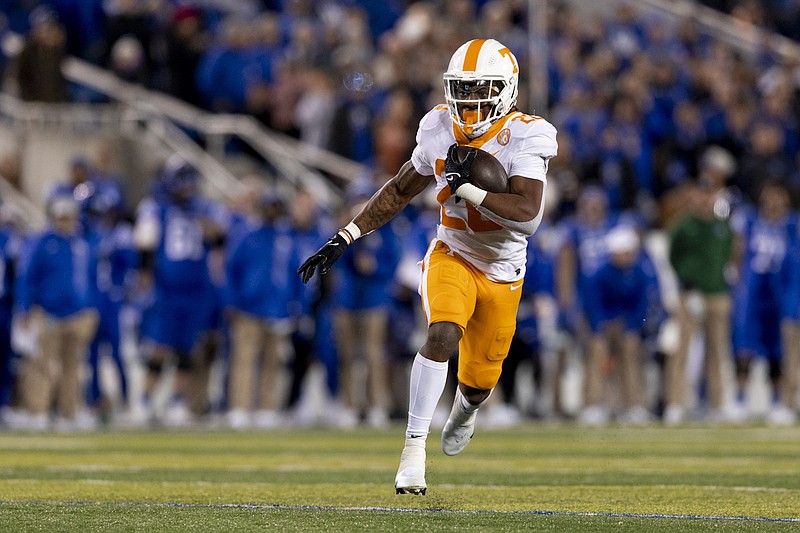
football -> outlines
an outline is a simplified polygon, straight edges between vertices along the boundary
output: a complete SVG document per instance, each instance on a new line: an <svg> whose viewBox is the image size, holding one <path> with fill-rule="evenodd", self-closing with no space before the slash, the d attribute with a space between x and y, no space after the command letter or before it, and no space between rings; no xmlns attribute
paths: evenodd
<svg viewBox="0 0 800 533"><path fill-rule="evenodd" d="M493 156L489 153L477 148L477 155L471 165L469 178L471 183L484 190L495 193L504 193L508 192L508 176L502 164ZM462 162L471 147L465 146L458 146L455 150L455 156Z"/></svg>

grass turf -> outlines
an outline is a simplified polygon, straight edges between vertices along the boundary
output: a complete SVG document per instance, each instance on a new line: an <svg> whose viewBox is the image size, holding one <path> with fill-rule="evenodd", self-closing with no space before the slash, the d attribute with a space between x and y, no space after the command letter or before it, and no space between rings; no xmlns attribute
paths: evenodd
<svg viewBox="0 0 800 533"><path fill-rule="evenodd" d="M436 433L428 440L428 496L395 495L392 484L402 441L402 430L345 432L316 430L262 432L170 431L70 434L0 433L0 521L3 531L419 531L748 531L800 531L800 428L588 428L534 425L511 431L479 431L467 450L457 457L446 457L440 452Z"/></svg>

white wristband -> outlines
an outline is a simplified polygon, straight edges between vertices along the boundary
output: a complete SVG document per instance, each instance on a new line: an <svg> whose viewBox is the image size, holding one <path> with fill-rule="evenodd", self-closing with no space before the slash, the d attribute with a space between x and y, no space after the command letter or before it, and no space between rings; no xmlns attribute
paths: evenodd
<svg viewBox="0 0 800 533"><path fill-rule="evenodd" d="M488 193L488 192L470 183L465 183L456 190L456 195L468 201L476 206L480 206Z"/></svg>
<svg viewBox="0 0 800 533"><path fill-rule="evenodd" d="M362 236L361 230L358 227L352 220L351 222L337 232L345 239L348 244L350 244Z"/></svg>

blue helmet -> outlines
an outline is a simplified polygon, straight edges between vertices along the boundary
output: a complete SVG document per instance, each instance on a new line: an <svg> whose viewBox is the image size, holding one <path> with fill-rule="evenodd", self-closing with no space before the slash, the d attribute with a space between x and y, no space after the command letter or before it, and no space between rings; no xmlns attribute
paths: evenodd
<svg viewBox="0 0 800 533"><path fill-rule="evenodd" d="M89 215L100 217L105 215L113 211L119 213L122 211L123 205L122 197L119 190L113 187L97 187L91 196L87 198L83 204L85 210Z"/></svg>
<svg viewBox="0 0 800 533"><path fill-rule="evenodd" d="M172 197L182 197L187 198L195 195L196 193L200 175L196 168L195 168L184 159L176 154L168 159L162 168L156 184L157 191Z"/></svg>

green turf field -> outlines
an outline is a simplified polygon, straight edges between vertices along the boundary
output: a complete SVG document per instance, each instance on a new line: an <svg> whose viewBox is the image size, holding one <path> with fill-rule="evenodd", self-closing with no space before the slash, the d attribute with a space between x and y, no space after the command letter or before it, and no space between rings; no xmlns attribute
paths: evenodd
<svg viewBox="0 0 800 533"><path fill-rule="evenodd" d="M63 434L0 433L0 530L7 531L594 531L636 532L659 531L800 531L800 428L623 428L591 429L573 426L531 426L511 431L479 431L463 455L444 457L438 446L438 433L432 433L428 445L428 496L394 495L393 481L404 430L342 432L321 430L266 432L176 431Z"/></svg>

